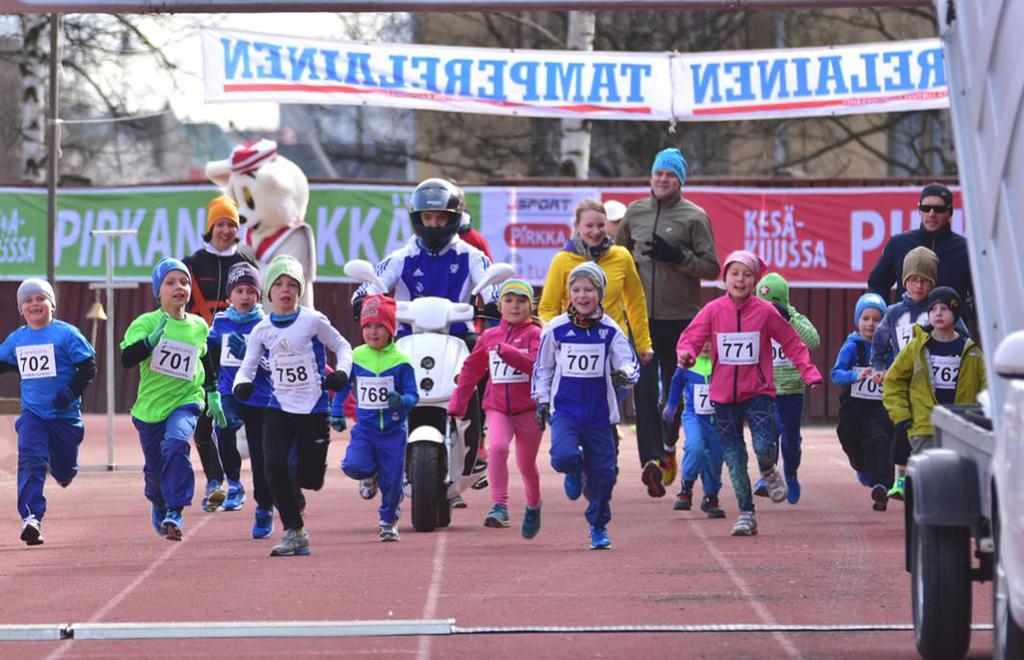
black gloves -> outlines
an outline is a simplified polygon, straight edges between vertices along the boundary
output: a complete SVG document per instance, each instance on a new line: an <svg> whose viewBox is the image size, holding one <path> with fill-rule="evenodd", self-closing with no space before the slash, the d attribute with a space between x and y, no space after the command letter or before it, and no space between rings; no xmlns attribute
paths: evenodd
<svg viewBox="0 0 1024 660"><path fill-rule="evenodd" d="M791 318L790 314L788 310L785 306L773 303L774 307L785 320L789 321Z"/></svg>
<svg viewBox="0 0 1024 660"><path fill-rule="evenodd" d="M249 400L254 392L255 386L252 382L242 383L235 386L233 390L233 393L236 399L243 402Z"/></svg>
<svg viewBox="0 0 1024 660"><path fill-rule="evenodd" d="M335 370L323 380L322 387L325 390L330 390L337 392L344 388L348 381L348 375L342 371L338 370Z"/></svg>
<svg viewBox="0 0 1024 660"><path fill-rule="evenodd" d="M911 419L906 419L894 425L894 442L899 443L901 442L909 444L908 432L911 425Z"/></svg>
<svg viewBox="0 0 1024 660"><path fill-rule="evenodd" d="M648 242L649 249L641 253L657 261L675 264L679 263L684 257L682 250L668 243L655 233L653 242Z"/></svg>

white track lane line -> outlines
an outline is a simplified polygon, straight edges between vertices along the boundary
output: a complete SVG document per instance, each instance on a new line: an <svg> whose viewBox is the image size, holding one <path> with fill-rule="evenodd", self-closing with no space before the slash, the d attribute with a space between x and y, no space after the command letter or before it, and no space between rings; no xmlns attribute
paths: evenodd
<svg viewBox="0 0 1024 660"><path fill-rule="evenodd" d="M432 572L426 599L421 619L428 620L434 618L440 593L442 579L447 540L447 535L443 533L438 533L432 565ZM431 653L433 635L425 635L420 637L416 656L417 660L429 660Z"/></svg>
<svg viewBox="0 0 1024 660"><path fill-rule="evenodd" d="M95 623L99 622L154 573L158 566L165 562L194 537L196 533L212 520L214 516L205 516L192 529L190 533L184 535L181 542L172 542L170 547L155 560L129 584L112 598L88 619L87 623ZM47 656L47 660L57 660L70 650L75 640L66 640L52 655Z"/></svg>
<svg viewBox="0 0 1024 660"><path fill-rule="evenodd" d="M752 590L736 571L732 564L707 537L696 520L691 519L690 527L701 540L710 553L720 565L728 574L741 593L746 597L755 613L765 625L778 626L778 622L761 602L757 600ZM789 658L798 659L803 657L795 646L785 634L780 632L773 632L772 636L781 646Z"/></svg>

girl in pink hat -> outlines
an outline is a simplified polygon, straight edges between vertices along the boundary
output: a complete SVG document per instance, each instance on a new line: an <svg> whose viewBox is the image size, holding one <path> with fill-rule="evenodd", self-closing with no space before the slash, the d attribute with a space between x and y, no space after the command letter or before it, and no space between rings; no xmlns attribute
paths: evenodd
<svg viewBox="0 0 1024 660"><path fill-rule="evenodd" d="M778 503L786 499L785 481L775 466L776 436L774 425L774 389L771 340L778 341L809 386L821 383L822 377L797 333L770 302L755 297L755 285L763 274L764 266L758 255L741 249L727 256L721 271L727 294L706 305L683 332L677 345L677 358L682 369L690 368L707 339L711 344L712 372L710 391L724 454L740 511L732 535L749 536L757 534L757 524L747 467L747 456L742 427L745 420L750 429L755 453L760 471L767 482L771 499Z"/></svg>

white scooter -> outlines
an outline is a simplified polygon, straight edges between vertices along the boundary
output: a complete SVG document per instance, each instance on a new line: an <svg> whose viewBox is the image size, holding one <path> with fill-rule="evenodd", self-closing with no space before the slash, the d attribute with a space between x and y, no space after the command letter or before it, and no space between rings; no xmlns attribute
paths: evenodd
<svg viewBox="0 0 1024 660"><path fill-rule="evenodd" d="M475 419L451 420L447 414L447 407L456 385L456 380L469 351L464 341L448 334L451 326L460 322L471 322L475 315L475 307L468 303L454 303L441 297L425 297L410 301L397 301L397 322L411 325L412 333L397 340L398 349L411 359L419 389L419 402L409 415L409 433L406 457L406 494L411 500L411 517L415 531L430 532L449 525L451 517L449 501L471 487L480 477L475 469L478 449L466 447L466 432L472 423L482 430L481 410L476 406ZM345 274L352 279L373 284L380 291L387 291L370 263L364 260L351 260L344 267ZM506 280L515 273L510 264L496 263L487 269L482 280L472 291L473 298L485 288Z"/></svg>

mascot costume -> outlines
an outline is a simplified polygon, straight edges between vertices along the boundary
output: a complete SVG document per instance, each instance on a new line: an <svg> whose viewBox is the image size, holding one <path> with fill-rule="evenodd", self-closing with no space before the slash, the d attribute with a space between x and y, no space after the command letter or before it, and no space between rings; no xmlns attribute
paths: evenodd
<svg viewBox="0 0 1024 660"><path fill-rule="evenodd" d="M316 273L316 251L313 229L304 222L309 198L309 188L306 176L294 162L278 155L276 142L265 138L256 142L239 146L234 149L229 159L207 163L205 170L208 178L223 189L238 204L240 220L246 231L243 248L249 250L263 272L275 256L286 254L295 257L302 265L306 280L300 304L309 308L313 307L313 283Z"/></svg>

